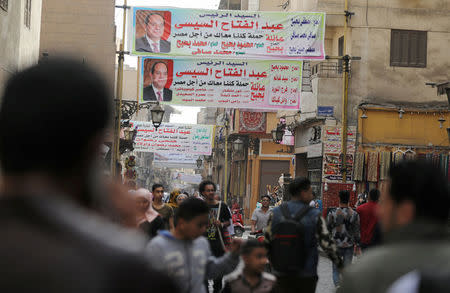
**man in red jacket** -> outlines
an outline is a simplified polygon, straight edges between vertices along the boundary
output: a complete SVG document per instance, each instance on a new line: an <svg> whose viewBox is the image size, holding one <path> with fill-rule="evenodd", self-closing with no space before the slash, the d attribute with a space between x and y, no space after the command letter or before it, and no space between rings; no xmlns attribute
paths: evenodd
<svg viewBox="0 0 450 293"><path fill-rule="evenodd" d="M360 241L360 245L363 250L375 244L377 236L378 223L378 219L376 214L377 204L380 194L379 189L372 189L369 193L369 201L366 203L359 206L356 210L359 215L360 219L360 234L361 236Z"/></svg>

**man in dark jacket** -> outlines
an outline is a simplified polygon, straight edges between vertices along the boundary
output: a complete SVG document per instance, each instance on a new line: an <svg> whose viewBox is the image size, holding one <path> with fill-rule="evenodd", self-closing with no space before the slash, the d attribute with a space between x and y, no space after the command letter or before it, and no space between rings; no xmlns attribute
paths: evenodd
<svg viewBox="0 0 450 293"><path fill-rule="evenodd" d="M318 259L318 246L319 244L339 269L342 267L342 258L338 257L336 245L328 231L326 223L319 210L311 207L306 213L300 221L303 224L305 233L304 238L304 248L307 250L302 252L305 257L305 262L303 268L298 272L294 274L286 274L274 272L278 280L274 292L304 292L311 293L315 292L318 279L317 271ZM292 216L292 218L302 210L309 208L309 204L313 197L311 183L309 179L302 177L297 177L290 183L288 188L292 198L287 204L288 209ZM272 232L275 226L282 221L284 217L280 206L273 209L266 232L266 240L270 246L275 237Z"/></svg>
<svg viewBox="0 0 450 293"><path fill-rule="evenodd" d="M166 277L151 270L139 254L145 245L144 241L133 232L123 230L95 214L94 208L101 201L100 197L103 187L95 164L104 138L103 133L110 118L109 94L103 81L98 75L82 64L68 60L53 60L30 68L13 76L8 82L1 102L0 115L0 164L2 175L0 194L0 292L170 292L176 290Z"/></svg>
<svg viewBox="0 0 450 293"><path fill-rule="evenodd" d="M405 161L390 169L390 183L382 193L378 210L378 214L385 236L383 245L372 249L356 264L349 267L344 274L342 285L338 291L347 293L360 292L376 293L386 292L391 285L402 276L414 271L419 273L436 270L450 272L450 243L447 224L449 219L450 199L447 179L438 168L425 161Z"/></svg>

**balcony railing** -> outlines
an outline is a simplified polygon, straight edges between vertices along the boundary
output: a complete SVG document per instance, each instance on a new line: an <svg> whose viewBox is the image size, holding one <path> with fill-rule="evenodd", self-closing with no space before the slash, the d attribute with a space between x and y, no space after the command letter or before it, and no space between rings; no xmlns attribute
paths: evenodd
<svg viewBox="0 0 450 293"><path fill-rule="evenodd" d="M321 62L312 66L311 75L314 79L314 77L327 78L337 78L342 77L343 68L341 62L331 62L327 61L325 62Z"/></svg>

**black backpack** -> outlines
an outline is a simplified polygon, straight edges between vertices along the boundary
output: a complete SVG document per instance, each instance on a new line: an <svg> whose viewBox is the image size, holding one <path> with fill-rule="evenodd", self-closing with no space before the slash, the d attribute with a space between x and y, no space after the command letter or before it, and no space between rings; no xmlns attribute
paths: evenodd
<svg viewBox="0 0 450 293"><path fill-rule="evenodd" d="M301 271L304 267L307 250L305 246L305 230L304 226L300 221L308 212L312 208L308 206L302 209L293 217L289 211L287 203L283 203L280 207L281 212L283 216L282 221L274 226L272 230L272 237L270 249L270 257L271 263L276 272L284 274L295 274Z"/></svg>

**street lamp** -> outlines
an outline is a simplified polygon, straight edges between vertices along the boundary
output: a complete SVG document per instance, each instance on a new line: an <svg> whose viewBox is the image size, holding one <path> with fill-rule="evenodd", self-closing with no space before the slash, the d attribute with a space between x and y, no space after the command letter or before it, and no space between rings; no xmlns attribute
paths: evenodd
<svg viewBox="0 0 450 293"><path fill-rule="evenodd" d="M203 162L201 158L199 157L196 161L197 168L200 169L202 165Z"/></svg>
<svg viewBox="0 0 450 293"><path fill-rule="evenodd" d="M244 145L243 141L239 138L233 142L233 148L236 153L239 153L243 151Z"/></svg>
<svg viewBox="0 0 450 293"><path fill-rule="evenodd" d="M157 129L161 124L165 112L163 108L158 104L150 110L153 126Z"/></svg>

